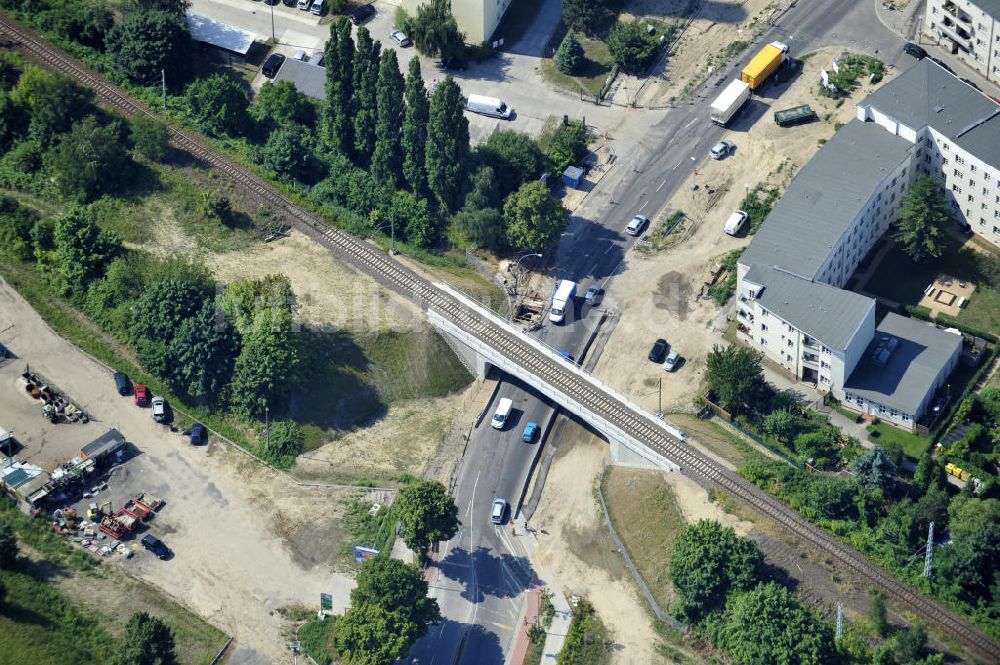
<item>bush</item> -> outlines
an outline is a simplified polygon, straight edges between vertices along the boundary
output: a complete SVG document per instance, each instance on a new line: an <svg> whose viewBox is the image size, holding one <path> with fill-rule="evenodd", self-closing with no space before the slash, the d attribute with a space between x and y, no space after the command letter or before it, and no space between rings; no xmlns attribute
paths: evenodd
<svg viewBox="0 0 1000 665"><path fill-rule="evenodd" d="M616 64L627 73L638 74L644 71L651 63L659 47L659 43L655 34L648 34L645 28L637 22L619 22L612 29L607 40L608 48Z"/></svg>
<svg viewBox="0 0 1000 665"><path fill-rule="evenodd" d="M276 467L283 469L290 468L294 463L295 459L302 451L304 440L303 433L299 424L293 421L282 420L269 422L268 432L262 431L260 435L260 456Z"/></svg>
<svg viewBox="0 0 1000 665"><path fill-rule="evenodd" d="M162 162L167 156L169 152L169 133L166 125L152 117L140 112L130 120L132 140L135 150L144 157L153 161Z"/></svg>
<svg viewBox="0 0 1000 665"><path fill-rule="evenodd" d="M554 134L549 144L549 156L551 164L551 173L561 174L568 165L581 163L589 152L588 144L593 136L582 122L571 122L560 125Z"/></svg>

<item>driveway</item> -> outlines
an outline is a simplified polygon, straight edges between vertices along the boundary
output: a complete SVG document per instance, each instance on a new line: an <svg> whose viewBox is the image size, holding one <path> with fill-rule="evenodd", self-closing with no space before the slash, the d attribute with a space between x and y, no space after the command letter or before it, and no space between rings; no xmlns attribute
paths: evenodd
<svg viewBox="0 0 1000 665"><path fill-rule="evenodd" d="M109 560L159 588L236 639L236 651L229 663L291 663L283 622L276 609L290 605L317 606L320 592L333 593L335 610L344 610L354 581L336 574L327 561L317 562L302 552L307 546L290 545L312 532L316 541L331 529L339 502L335 489L303 488L217 442L193 448L185 438L153 422L149 409L136 408L131 398L117 395L109 370L54 333L10 286L0 279L0 313L11 325L0 332L0 339L19 359L2 367L4 375L26 362L78 402L97 421L85 427L72 424L57 425L78 451L79 438L114 427L125 435L132 456L112 472L108 488L92 501L112 501L115 508L139 491L153 492L167 502L151 522L149 532L163 539L174 552L172 560L158 561L137 543L142 534L127 541L138 553L129 561L116 556ZM44 458L31 448L55 437L45 429L38 435L29 417L12 424L21 443L27 447L16 457Z"/></svg>

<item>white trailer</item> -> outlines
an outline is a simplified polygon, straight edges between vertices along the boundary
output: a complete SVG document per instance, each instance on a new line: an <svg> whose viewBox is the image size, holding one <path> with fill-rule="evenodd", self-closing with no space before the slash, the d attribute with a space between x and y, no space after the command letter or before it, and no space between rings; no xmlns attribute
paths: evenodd
<svg viewBox="0 0 1000 665"><path fill-rule="evenodd" d="M549 313L549 320L555 323L562 323L565 318L565 313L568 308L572 307L576 289L576 283L569 280L561 280L558 284L552 300L552 304Z"/></svg>
<svg viewBox="0 0 1000 665"><path fill-rule="evenodd" d="M711 121L724 126L751 97L751 89L749 84L740 80L733 80L711 104Z"/></svg>

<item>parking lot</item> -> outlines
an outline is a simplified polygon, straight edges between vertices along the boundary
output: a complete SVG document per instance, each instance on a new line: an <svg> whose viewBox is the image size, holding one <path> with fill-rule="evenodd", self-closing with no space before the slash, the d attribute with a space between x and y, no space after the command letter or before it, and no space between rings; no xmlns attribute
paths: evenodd
<svg viewBox="0 0 1000 665"><path fill-rule="evenodd" d="M320 592L333 593L335 610L345 607L352 581L335 573L333 562L339 547L337 518L347 490L301 487L212 439L207 446L191 447L186 438L153 421L149 409L141 409L116 392L110 372L54 333L12 288L0 281L1 341L18 357L0 367L0 426L12 430L25 449L15 453L16 458L50 468L111 428L117 428L128 440L131 454L110 474L107 490L77 505L85 512L86 503L110 501L115 509L140 492L151 492L167 502L145 528L124 541L138 553L129 561L115 554L107 560L151 582L237 639L238 662L291 662L283 632L284 622L275 610L288 605L317 606ZM24 390L15 382L25 362L54 382L95 418L90 424L49 424L39 412L38 402L16 393ZM172 559L160 561L137 544L143 533L153 533L175 552Z"/></svg>

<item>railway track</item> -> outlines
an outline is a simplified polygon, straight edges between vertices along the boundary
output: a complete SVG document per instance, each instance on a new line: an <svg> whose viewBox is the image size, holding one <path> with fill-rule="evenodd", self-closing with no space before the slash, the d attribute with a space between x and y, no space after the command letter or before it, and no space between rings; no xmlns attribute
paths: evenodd
<svg viewBox="0 0 1000 665"><path fill-rule="evenodd" d="M413 273L376 248L348 234L330 227L322 218L302 208L251 171L229 160L196 136L169 125L172 144L212 166L276 211L285 215L292 224L345 257L362 270L410 298L448 318L581 403L687 471L702 476L773 519L816 550L829 555L857 577L866 580L924 620L992 662L1000 662L1000 644L941 605L910 588L854 550L805 520L792 508L669 434L661 422L615 395L600 388L585 377L526 341L518 332L495 321ZM0 32L13 39L16 47L49 68L65 74L95 91L98 101L127 116L149 112L146 108L117 87L0 13Z"/></svg>

